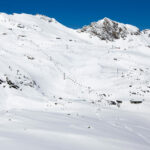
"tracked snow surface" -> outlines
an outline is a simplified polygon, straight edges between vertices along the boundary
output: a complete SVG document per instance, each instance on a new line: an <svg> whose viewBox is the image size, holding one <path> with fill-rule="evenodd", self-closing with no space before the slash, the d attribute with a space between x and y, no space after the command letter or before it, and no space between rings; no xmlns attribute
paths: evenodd
<svg viewBox="0 0 150 150"><path fill-rule="evenodd" d="M104 19L78 30L71 29L64 26L54 19L39 15L17 14L9 15L2 13L0 15L0 150L128 150L150 150L150 30L141 31L136 27L115 22L107 18Z"/></svg>

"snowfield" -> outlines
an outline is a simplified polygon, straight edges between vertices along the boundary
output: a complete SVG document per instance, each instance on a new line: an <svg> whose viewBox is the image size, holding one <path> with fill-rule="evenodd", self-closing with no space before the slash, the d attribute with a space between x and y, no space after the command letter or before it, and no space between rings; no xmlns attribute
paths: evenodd
<svg viewBox="0 0 150 150"><path fill-rule="evenodd" d="M141 31L136 27L115 22L107 18L104 19L78 30L71 29L64 26L54 19L40 15L16 14L11 15L0 13L0 110L0 150L97 150L150 150L150 30Z"/></svg>

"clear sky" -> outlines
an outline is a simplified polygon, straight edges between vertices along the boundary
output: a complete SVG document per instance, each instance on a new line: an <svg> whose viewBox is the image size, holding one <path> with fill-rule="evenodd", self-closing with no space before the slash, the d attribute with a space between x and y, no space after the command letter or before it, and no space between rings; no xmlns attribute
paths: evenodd
<svg viewBox="0 0 150 150"><path fill-rule="evenodd" d="M99 20L105 17L124 23L126 23L134 25L142 29L150 28L150 0L0 0L0 12L11 13L22 13L37 14L37 13L45 15L54 18L63 24L69 27L75 28L79 28L90 23L90 22Z"/></svg>

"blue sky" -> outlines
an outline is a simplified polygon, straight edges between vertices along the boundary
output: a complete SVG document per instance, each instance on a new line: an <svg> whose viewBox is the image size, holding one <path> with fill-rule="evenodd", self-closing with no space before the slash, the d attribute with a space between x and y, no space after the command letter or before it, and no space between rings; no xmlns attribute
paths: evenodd
<svg viewBox="0 0 150 150"><path fill-rule="evenodd" d="M69 27L75 28L79 28L90 23L90 22L99 20L105 17L107 17L117 21L125 23L132 24L142 29L150 28L150 0L0 0L0 12L11 13L24 13L37 14L37 13L45 15L56 18L58 21L65 25Z"/></svg>

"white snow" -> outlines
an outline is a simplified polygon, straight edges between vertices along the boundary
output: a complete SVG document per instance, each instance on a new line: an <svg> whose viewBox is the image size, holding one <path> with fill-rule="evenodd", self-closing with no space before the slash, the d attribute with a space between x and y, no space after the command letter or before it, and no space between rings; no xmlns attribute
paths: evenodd
<svg viewBox="0 0 150 150"><path fill-rule="evenodd" d="M95 36L91 37L90 33L82 33L64 26L54 19L45 16L39 15L17 14L9 15L2 13L0 15L0 110L0 149L5 150L101 150L149 150L150 148L150 86L150 43L149 30L142 31L140 35L133 35L129 34L125 39L120 39L113 41L104 41ZM129 32L135 32L139 29L132 26L119 23L119 26L126 26ZM116 103L117 100L123 103L115 105L110 105L111 101ZM139 104L131 104L132 101L143 102Z"/></svg>

